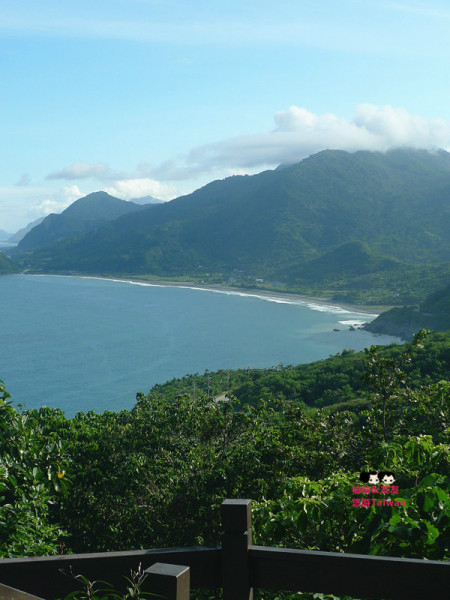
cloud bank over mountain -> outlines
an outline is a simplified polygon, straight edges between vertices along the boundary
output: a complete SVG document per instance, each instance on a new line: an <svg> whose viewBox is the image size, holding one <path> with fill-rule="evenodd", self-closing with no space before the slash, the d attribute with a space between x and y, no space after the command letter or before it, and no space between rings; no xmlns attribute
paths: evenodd
<svg viewBox="0 0 450 600"><path fill-rule="evenodd" d="M108 184L107 192L125 198L148 194L166 200L176 196L176 187L161 182L193 181L203 176L222 177L238 172L254 172L258 169L289 163L294 163L322 150L337 149L349 151L366 150L383 152L393 148L402 147L433 149L439 148L450 149L450 122L438 118L432 119L410 114L404 107L380 106L366 103L358 105L351 120L329 113L319 115L295 105L274 115L275 128L267 132L238 136L194 148L185 157L178 160L167 160L156 166L141 161L133 173L113 172L109 166L101 162L93 164L78 162L50 173L47 179L62 179L74 181L89 178Z"/></svg>
<svg viewBox="0 0 450 600"><path fill-rule="evenodd" d="M450 145L450 123L442 119L430 119L410 114L406 109L389 106L378 106L370 104L359 104L356 109L353 119L349 120L330 113L319 115L297 106L292 106L287 110L277 112L274 117L275 127L271 132L236 137L200 147L192 150L186 161L194 166L194 170L227 167L247 168L284 163L293 163L319 151L327 149L385 151L398 147L406 147L431 149L442 148L447 149Z"/></svg>
<svg viewBox="0 0 450 600"><path fill-rule="evenodd" d="M105 191L111 195L127 200L135 198L140 198L144 196L151 196L166 201L176 197L176 188L173 186L163 184L151 178L140 177L120 180L115 181L112 185L106 188Z"/></svg>

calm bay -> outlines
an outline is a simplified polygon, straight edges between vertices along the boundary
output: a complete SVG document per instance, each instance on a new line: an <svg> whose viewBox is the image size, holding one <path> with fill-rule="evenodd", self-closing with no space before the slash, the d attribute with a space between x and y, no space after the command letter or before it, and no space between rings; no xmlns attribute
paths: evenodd
<svg viewBox="0 0 450 600"><path fill-rule="evenodd" d="M253 293L216 291L92 278L54 276L13 275L0 277L0 375L15 405L24 404L24 409L45 406L63 409L68 417L80 412L129 409L134 405L137 392L147 393L154 384L187 374L222 369L271 367L280 364L297 364L322 359L348 348L360 350L373 344L385 344L400 340L387 336L375 336L366 331L349 329L349 325L371 320L374 316L298 299L262 296Z"/></svg>

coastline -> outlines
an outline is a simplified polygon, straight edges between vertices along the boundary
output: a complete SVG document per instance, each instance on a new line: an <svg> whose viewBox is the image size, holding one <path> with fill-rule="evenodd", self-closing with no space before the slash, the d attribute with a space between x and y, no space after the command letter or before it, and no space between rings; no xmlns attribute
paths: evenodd
<svg viewBox="0 0 450 600"><path fill-rule="evenodd" d="M94 275L90 275L71 273L49 274L41 273L38 275L50 275L85 278L92 279L102 279L112 281L122 282L145 286L166 287L175 287L228 294L254 297L276 302L300 303L317 310L321 307L324 311L348 313L357 313L369 316L374 319L381 313L389 310L392 306L371 306L345 303L341 303L314 296L308 296L291 292L272 291L263 289L245 288L241 288L218 284L202 284L194 282L182 281L173 281L161 279L150 280L140 279L132 276Z"/></svg>
<svg viewBox="0 0 450 600"><path fill-rule="evenodd" d="M370 307L366 305L358 305L340 303L318 297L302 295L291 292L279 292L261 289L247 288L238 288L227 286L208 284L199 284L184 282L168 282L166 281L144 282L140 280L133 280L122 278L119 279L152 285L160 285L166 287L182 287L201 290L265 298L283 301L284 300L300 302L306 304L313 304L325 307L338 308L348 312L353 312L377 316L391 307L378 306Z"/></svg>

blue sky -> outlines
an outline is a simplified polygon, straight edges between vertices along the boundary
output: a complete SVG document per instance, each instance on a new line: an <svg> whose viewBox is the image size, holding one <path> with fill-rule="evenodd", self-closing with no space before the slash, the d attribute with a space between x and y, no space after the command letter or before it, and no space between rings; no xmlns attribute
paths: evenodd
<svg viewBox="0 0 450 600"><path fill-rule="evenodd" d="M13 232L39 216L60 211L77 198L100 188L125 199L149 194L166 200L189 192L214 179L241 173L254 173L284 162L294 162L325 148L385 150L399 145L450 149L450 6L447 0L412 1L402 0L253 0L246 3L193 0L76 0L2 0L0 7L0 75L1 95L0 228Z"/></svg>

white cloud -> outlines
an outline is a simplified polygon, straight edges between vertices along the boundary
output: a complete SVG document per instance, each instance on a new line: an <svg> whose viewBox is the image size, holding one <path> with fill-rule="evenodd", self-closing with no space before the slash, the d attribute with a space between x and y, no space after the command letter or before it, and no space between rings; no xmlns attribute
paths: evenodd
<svg viewBox="0 0 450 600"><path fill-rule="evenodd" d="M166 185L147 177L140 177L140 178L117 180L109 187L105 188L106 192L114 196L127 200L133 198L137 198L149 195L156 198L167 201L177 196L175 187L170 185Z"/></svg>
<svg viewBox="0 0 450 600"><path fill-rule="evenodd" d="M103 163L97 163L93 164L85 162L75 162L70 165L59 170L54 171L47 175L46 179L50 180L57 179L65 179L69 180L80 179L95 178L107 176L110 172L109 166Z"/></svg>
<svg viewBox="0 0 450 600"><path fill-rule="evenodd" d="M159 171L163 176L166 171L169 176L164 179L177 179L172 162L152 170L147 163L140 163L134 173L129 173L114 171L106 164L101 162L96 163L77 162L46 175L46 180L66 179L71 181L82 179L92 179L100 182L100 187L112 195L125 199L135 198L150 195L162 200L168 200L174 198L178 193L174 186L162 183L153 177L153 171ZM58 201L48 200L46 206L51 207L55 201L55 208L61 203ZM76 185L70 187L78 189Z"/></svg>
<svg viewBox="0 0 450 600"><path fill-rule="evenodd" d="M188 166L185 170L186 175L191 175L201 172L211 172L226 168L239 168L243 169L267 166L298 161L316 152L327 149L384 151L396 147L410 147L431 149L441 147L447 149L450 145L450 122L439 119L430 119L410 114L405 108L396 108L389 105L379 106L368 104L362 104L357 107L354 118L350 120L328 113L319 116L299 106L292 106L287 110L274 114L275 129L269 132L236 137L193 149L185 160ZM172 170L176 173L175 166L171 165Z"/></svg>
<svg viewBox="0 0 450 600"><path fill-rule="evenodd" d="M368 104L362 104L357 107L354 122L359 128L365 128L378 138L381 144L385 144L387 148L398 146L407 146L425 148L447 147L450 143L450 122L440 119L428 119L415 115L411 115L405 108L395 108L389 105L380 107Z"/></svg>
<svg viewBox="0 0 450 600"><path fill-rule="evenodd" d="M31 221L42 216L46 216L52 213L60 213L76 200L86 195L79 189L77 185L70 185L72 186L65 187L43 199L28 208L28 213Z"/></svg>
<svg viewBox="0 0 450 600"><path fill-rule="evenodd" d="M212 170L205 165L193 165L191 160L191 164L183 166L178 165L174 160L168 160L155 167L143 162L139 163L135 175L136 178L147 178L166 181L176 181L194 178Z"/></svg>

